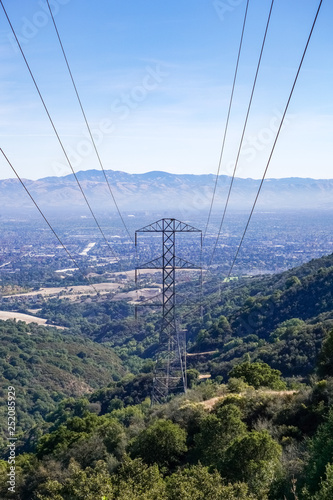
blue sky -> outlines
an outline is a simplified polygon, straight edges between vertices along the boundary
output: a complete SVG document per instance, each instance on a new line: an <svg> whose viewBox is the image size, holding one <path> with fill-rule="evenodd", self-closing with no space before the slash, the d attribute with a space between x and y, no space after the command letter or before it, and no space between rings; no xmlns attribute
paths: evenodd
<svg viewBox="0 0 333 500"><path fill-rule="evenodd" d="M216 173L226 118L246 0L100 0L95 2L83 0L50 0L72 71L105 168L135 173L157 170L179 173ZM333 137L333 35L332 30L333 2L324 0L322 8L285 123L268 172L268 177L298 177L332 178ZM261 178L318 4L318 0L275 0L270 27L237 174L241 177ZM54 175L66 175L70 171L11 33L6 19L0 7L0 85L1 139L2 147L22 177L34 179ZM99 167L88 139L84 123L44 0L3 0L44 98L75 169L84 170ZM244 43L221 173L230 174L234 165L270 4L269 0L250 0ZM13 177L11 171L1 158L0 178Z"/></svg>

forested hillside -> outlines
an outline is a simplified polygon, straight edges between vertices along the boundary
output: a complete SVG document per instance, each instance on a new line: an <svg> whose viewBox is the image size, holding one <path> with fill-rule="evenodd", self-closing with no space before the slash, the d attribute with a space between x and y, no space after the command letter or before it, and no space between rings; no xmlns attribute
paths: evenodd
<svg viewBox="0 0 333 500"><path fill-rule="evenodd" d="M203 319L203 327L196 321L189 326L190 353L213 352L210 356L191 357L191 365L204 370L210 370L213 376L226 375L235 362L239 362L245 355L250 355L252 360L261 360L269 363L272 367L280 369L285 377L296 377L309 375L313 371L323 339L333 326L333 255L314 260L302 266L276 276L241 281L236 285L232 285L221 292L221 299L205 301L206 313Z"/></svg>
<svg viewBox="0 0 333 500"><path fill-rule="evenodd" d="M158 338L159 316L146 309L135 322L131 307L121 302L111 305L103 297L93 302L88 298L76 303L62 298L43 301L41 314L49 320L67 327L63 331L11 321L1 322L3 388L15 384L17 396L17 426L16 493L8 492L6 481L6 461L0 462L1 498L48 500L115 499L174 500L178 499L255 500L330 500L333 496L333 449L331 437L333 426L333 256L328 256L278 275L240 279L236 281L221 283L219 293L212 284L204 297L204 315L183 315L182 320L188 331L188 393L173 397L164 405L150 406L154 359Z"/></svg>
<svg viewBox="0 0 333 500"><path fill-rule="evenodd" d="M120 360L111 349L105 346L101 346L81 336L73 336L65 331L61 333L53 328L47 328L34 324L28 325L22 322L9 321L0 321L0 333L1 351L0 364L1 398L6 401L6 387L15 385L17 397L17 424L16 429L21 442L26 441L22 433L42 432L42 427L49 412L55 409L58 403L65 397L87 394L98 388L108 384L113 380L118 380L127 372ZM5 444L6 428L6 409L2 404L1 411L1 439L0 444L2 452Z"/></svg>

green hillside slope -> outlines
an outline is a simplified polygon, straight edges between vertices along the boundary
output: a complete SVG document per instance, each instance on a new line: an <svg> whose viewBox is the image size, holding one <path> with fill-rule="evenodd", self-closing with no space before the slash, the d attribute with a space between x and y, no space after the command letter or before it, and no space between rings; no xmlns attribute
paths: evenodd
<svg viewBox="0 0 333 500"><path fill-rule="evenodd" d="M120 361L111 348L94 343L86 338L62 333L52 328L47 328L33 324L28 325L22 322L9 321L0 321L0 363L1 399L6 402L8 385L15 387L16 396L17 426L18 435L22 432L30 429L37 424L42 425L45 417L63 397L81 396L106 385L124 375L125 371ZM0 423L1 427L1 439L5 439L7 435L5 425L6 420L5 405L1 405Z"/></svg>
<svg viewBox="0 0 333 500"><path fill-rule="evenodd" d="M333 255L310 261L304 265L281 274L270 277L242 280L236 285L230 285L223 290L219 302L215 302L207 296L207 313L204 318L203 328L199 329L197 324L189 324L189 336L191 340L190 353L216 352L209 356L194 356L190 358L191 365L203 371L209 370L213 375L226 375L234 363L238 362L248 352L253 360L260 359L281 370L284 376L303 376L308 374L314 369L322 341L333 326Z"/></svg>

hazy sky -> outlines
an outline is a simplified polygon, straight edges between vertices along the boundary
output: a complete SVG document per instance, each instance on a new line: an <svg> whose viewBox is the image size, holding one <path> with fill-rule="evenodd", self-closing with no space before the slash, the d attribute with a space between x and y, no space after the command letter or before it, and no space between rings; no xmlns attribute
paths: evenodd
<svg viewBox="0 0 333 500"><path fill-rule="evenodd" d="M157 170L179 173L216 173L226 119L246 0L50 0L58 27L87 116L94 133L105 168L135 173ZM324 0L322 8L280 138L267 177L298 177L332 178L333 138L333 1ZM267 41L237 175L241 177L261 177L320 0L275 0ZM0 6L1 136L2 147L22 177L34 179L54 175L65 175L70 171L13 37L3 12ZM47 8L46 0L3 0L49 110L76 170L100 168L87 137L87 133ZM221 173L231 174L239 142L270 5L270 0L250 0L248 19L226 146ZM5 162L0 158L0 178L14 177Z"/></svg>

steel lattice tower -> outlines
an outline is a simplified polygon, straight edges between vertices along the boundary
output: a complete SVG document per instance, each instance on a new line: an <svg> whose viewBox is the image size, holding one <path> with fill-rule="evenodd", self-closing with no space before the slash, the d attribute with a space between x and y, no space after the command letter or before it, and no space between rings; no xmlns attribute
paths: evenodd
<svg viewBox="0 0 333 500"><path fill-rule="evenodd" d="M175 237L177 232L200 232L202 245L202 235L201 231L176 219L165 218L137 230L135 234L135 244L137 244L137 233L162 232L162 256L139 266L135 269L162 269L162 319L159 344L160 344L159 356L156 363L155 368L152 398L152 404L165 401L170 393L181 392L186 392L187 387L186 366L186 336L184 331L178 331L176 323L176 302L175 281L176 269L199 269L199 267L187 261L176 256L175 249Z"/></svg>

